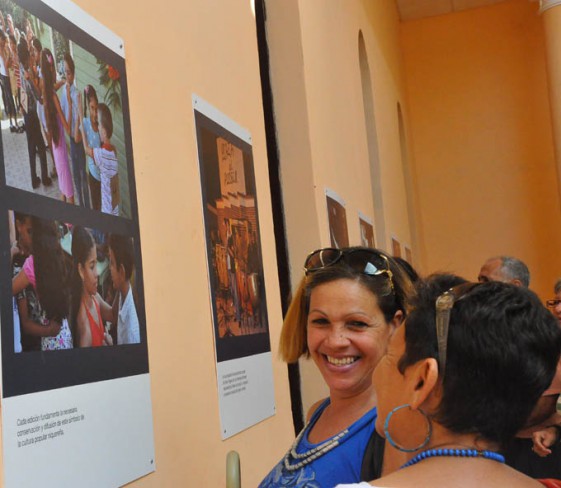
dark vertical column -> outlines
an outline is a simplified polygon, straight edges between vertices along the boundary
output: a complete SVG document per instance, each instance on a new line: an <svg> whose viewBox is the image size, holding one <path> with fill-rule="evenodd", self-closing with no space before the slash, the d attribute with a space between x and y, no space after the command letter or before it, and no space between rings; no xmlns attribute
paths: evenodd
<svg viewBox="0 0 561 488"><path fill-rule="evenodd" d="M269 55L266 34L266 11L265 0L255 0L255 15L262 94L266 139L271 196L279 283L283 316L286 314L290 301L291 290L290 273L284 216L283 198L280 177L280 165L274 115L273 98L270 78ZM290 389L292 413L295 433L300 432L304 425L302 413L302 400L300 384L300 373L298 363L288 364L288 373Z"/></svg>

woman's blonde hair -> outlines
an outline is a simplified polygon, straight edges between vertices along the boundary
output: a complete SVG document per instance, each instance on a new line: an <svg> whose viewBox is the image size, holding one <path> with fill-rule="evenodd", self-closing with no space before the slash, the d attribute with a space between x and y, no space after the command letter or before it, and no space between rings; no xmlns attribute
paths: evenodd
<svg viewBox="0 0 561 488"><path fill-rule="evenodd" d="M378 304L388 323L399 309L406 315L409 301L414 291L412 281L395 260L387 254L375 249L369 249L383 255L387 258L393 277L393 293L387 293L388 282L382 283L348 265L342 260L335 264L313 272L302 278L294 294L282 326L279 347L279 354L282 360L288 363L294 363L302 356L310 357L307 343L307 319L310 295L312 290L318 285L341 279L357 280L373 293L378 299ZM345 250L368 249L355 247L343 249Z"/></svg>
<svg viewBox="0 0 561 488"><path fill-rule="evenodd" d="M306 281L306 276L303 276L293 297L284 320L281 332L279 348L279 354L282 360L288 363L294 363L303 355L308 353L307 348L306 332L307 314Z"/></svg>

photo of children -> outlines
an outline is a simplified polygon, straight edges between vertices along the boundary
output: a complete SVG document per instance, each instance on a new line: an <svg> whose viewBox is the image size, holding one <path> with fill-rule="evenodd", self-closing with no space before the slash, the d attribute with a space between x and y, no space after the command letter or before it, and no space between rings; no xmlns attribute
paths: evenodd
<svg viewBox="0 0 561 488"><path fill-rule="evenodd" d="M10 0L1 0L0 5L0 87L2 93L2 106L6 119L0 120L6 181L7 185L85 208L116 216L131 218L130 196L124 123L121 95L121 75L117 69L89 52ZM40 173L36 170L39 158ZM9 22L1 22L5 15Z"/></svg>
<svg viewBox="0 0 561 488"><path fill-rule="evenodd" d="M115 233L104 234L97 230L44 219L31 215L10 211L12 275L12 292L14 296L14 352L43 351L140 343L140 328L134 300L134 282L135 258L133 238Z"/></svg>
<svg viewBox="0 0 561 488"><path fill-rule="evenodd" d="M3 275L0 279L1 386L4 483L5 487L38 486L45 482L45 475L64 458L74 469L55 472L48 482L57 486L81 486L85 478L94 486L121 486L154 470L154 456L142 260L129 108L124 40L71 2L0 0L0 244ZM109 469L96 469L101 454ZM135 450L129 449L133 438Z"/></svg>

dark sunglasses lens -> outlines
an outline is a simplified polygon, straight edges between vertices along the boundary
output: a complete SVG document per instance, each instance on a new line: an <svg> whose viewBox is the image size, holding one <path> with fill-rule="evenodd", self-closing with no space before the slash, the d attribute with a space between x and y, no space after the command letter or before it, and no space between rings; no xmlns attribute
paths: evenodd
<svg viewBox="0 0 561 488"><path fill-rule="evenodd" d="M336 249L322 249L314 252L307 258L304 266L307 272L314 271L329 266L333 264L339 259L341 255L341 251Z"/></svg>
<svg viewBox="0 0 561 488"><path fill-rule="evenodd" d="M379 255L375 253L367 251L356 251L346 255L346 259L348 263L352 268L365 274L373 276L381 274L381 272L388 270L387 262Z"/></svg>

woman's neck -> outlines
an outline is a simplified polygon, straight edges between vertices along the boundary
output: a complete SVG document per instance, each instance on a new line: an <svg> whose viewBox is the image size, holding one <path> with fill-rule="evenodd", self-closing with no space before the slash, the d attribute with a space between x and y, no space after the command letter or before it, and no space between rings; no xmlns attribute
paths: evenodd
<svg viewBox="0 0 561 488"><path fill-rule="evenodd" d="M433 420L432 423L432 433L430 441L421 449L412 453L407 453L406 458L407 462L423 451L427 451L433 449L473 449L479 451L490 451L497 452L499 448L498 444L483 439L480 435L474 434L457 434L445 428Z"/></svg>
<svg viewBox="0 0 561 488"><path fill-rule="evenodd" d="M372 385L362 391L352 394L341 394L335 391L330 391L330 409L334 412L345 412L348 414L353 413L361 414L359 417L374 407L377 403L375 391Z"/></svg>
<svg viewBox="0 0 561 488"><path fill-rule="evenodd" d="M93 296L84 290L82 294L82 299L85 305L89 308L91 308L93 305Z"/></svg>
<svg viewBox="0 0 561 488"><path fill-rule="evenodd" d="M325 409L309 433L308 438L311 442L320 443L347 428L363 416L376 405L376 397L372 386L366 390L354 395L341 395L336 392L330 392L330 403Z"/></svg>

